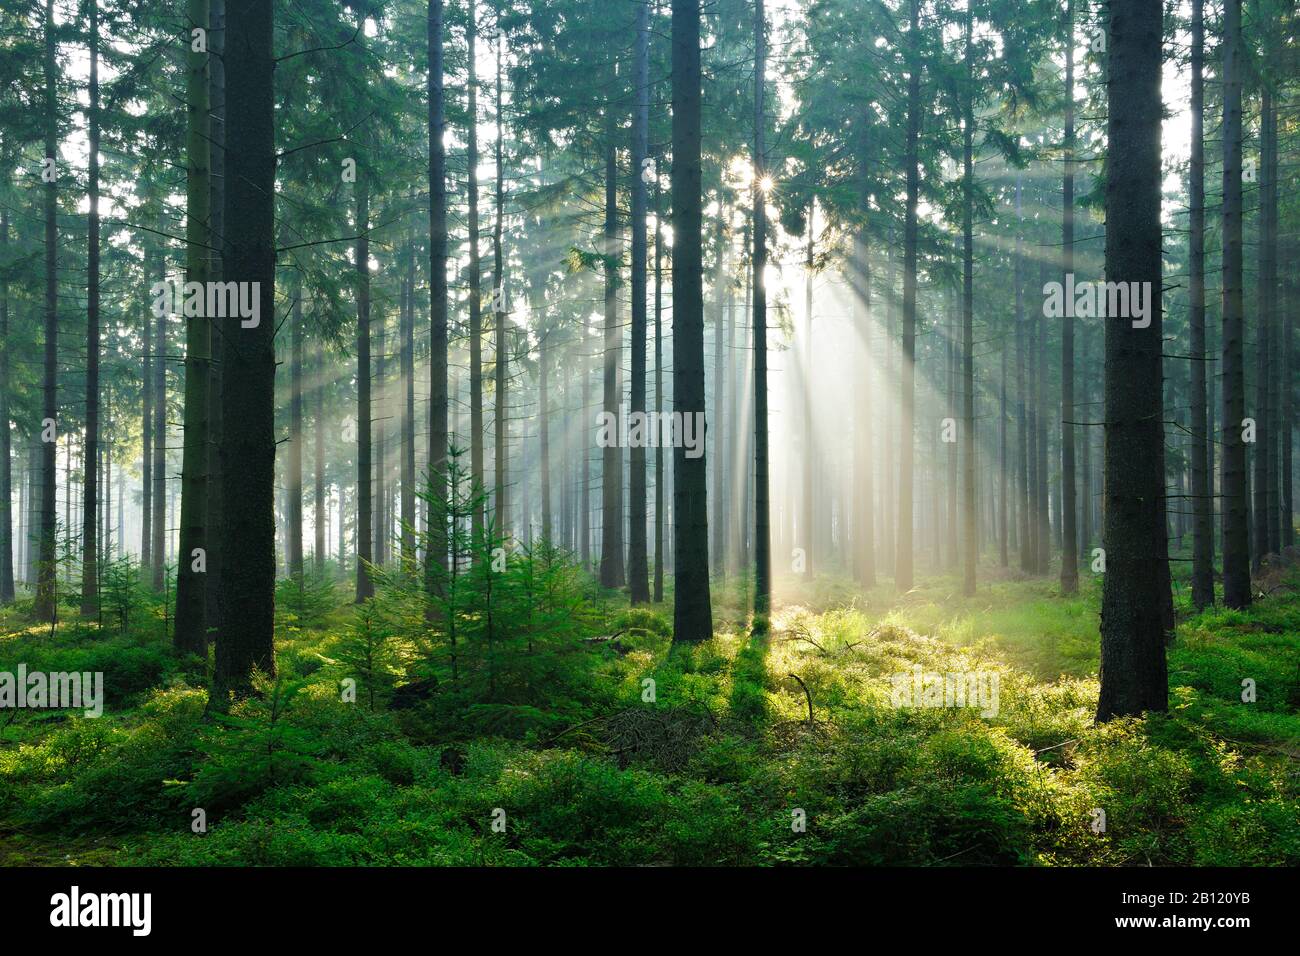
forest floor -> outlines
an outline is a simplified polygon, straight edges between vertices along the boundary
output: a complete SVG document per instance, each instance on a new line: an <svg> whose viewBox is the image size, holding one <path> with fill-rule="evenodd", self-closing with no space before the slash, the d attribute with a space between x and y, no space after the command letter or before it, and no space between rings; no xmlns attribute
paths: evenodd
<svg viewBox="0 0 1300 956"><path fill-rule="evenodd" d="M834 575L779 583L777 609L765 639L749 635L744 581L715 584L715 638L697 646L671 646L671 604L632 609L620 595L596 594L585 637L535 651L545 659L475 698L443 685L402 685L400 665L375 700L341 701L346 639L356 614L342 594L310 613L281 615L277 655L282 686L218 719L206 714L202 670L172 657L158 606L120 630L73 622L54 633L25 625L22 609L9 611L0 630L0 670L104 671L108 699L103 718L28 710L0 720L0 865L186 864L191 865L688 865L692 864L1117 865L1300 865L1300 566L1266 577L1267 595L1248 611L1190 612L1185 583L1178 582L1179 627L1169 654L1170 713L1095 726L1099 581L1088 577L1079 596L1061 597L1057 582L984 567L978 596L962 598L958 579L933 575L901 598L886 584L866 592ZM899 706L918 673L969 676L986 695L974 706Z"/></svg>

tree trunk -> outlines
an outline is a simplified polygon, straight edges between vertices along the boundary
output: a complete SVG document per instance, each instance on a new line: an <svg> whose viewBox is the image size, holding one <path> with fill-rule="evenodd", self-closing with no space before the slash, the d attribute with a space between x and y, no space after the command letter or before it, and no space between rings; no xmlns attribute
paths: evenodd
<svg viewBox="0 0 1300 956"><path fill-rule="evenodd" d="M1078 540L1076 520L1076 495L1074 417L1074 327L1073 310L1067 309L1062 319L1061 476L1062 541L1060 578L1062 594L1069 595L1078 591ZM1074 23L1073 0L1066 0L1065 47L1066 86L1065 97L1064 162L1062 230L1062 286L1073 272L1074 216L1074 164L1075 132L1074 103Z"/></svg>
<svg viewBox="0 0 1300 956"><path fill-rule="evenodd" d="M725 449L727 429L736 427L724 412L727 392L725 360L727 353L724 337L727 305L724 289L728 279L725 251L727 243L725 232L726 214L721 194L719 194L719 211L715 223L715 239L716 253L713 283L714 300L714 419L711 426L713 455L713 541L711 557L714 573L725 578L726 568L727 497L725 481L728 461Z"/></svg>
<svg viewBox="0 0 1300 956"><path fill-rule="evenodd" d="M274 515L275 415L274 290L276 250L274 244L275 149L272 5L256 0L227 0L226 48L228 140L240 146L228 153L224 222L224 280L256 283L260 319L252 328L229 320L223 328L223 416L225 424L221 454L221 479L226 497L240 506L224 510L221 537L222 553L240 558L222 563L223 601L240 612L225 618L217 641L212 699L216 707L224 708L228 692L247 693L254 668L274 677Z"/></svg>
<svg viewBox="0 0 1300 956"><path fill-rule="evenodd" d="M12 451L10 397L10 363L9 350L10 338L9 287L7 279L0 275L0 603L11 603L16 597L14 566L14 532L12 508ZM0 209L0 261L8 262L9 226L7 210Z"/></svg>
<svg viewBox="0 0 1300 956"><path fill-rule="evenodd" d="M57 614L56 543L56 482L58 307L58 244L57 221L58 199L57 86L56 42L52 0L46 0L44 19L45 48L44 71L45 97L44 135L45 159L53 166L44 190L44 223L45 265L43 385L42 394L43 421L38 433L50 429L54 435L41 434L41 467L39 541L35 614L38 620L54 622Z"/></svg>
<svg viewBox="0 0 1300 956"><path fill-rule="evenodd" d="M373 472L371 426L372 417L371 378L369 243L369 168L361 169L360 164L357 173L357 200L355 263L358 284L357 293L358 326L357 331L357 376L358 388L357 425L357 466L356 603L362 603L374 595L374 589L368 565L373 561Z"/></svg>
<svg viewBox="0 0 1300 956"><path fill-rule="evenodd" d="M690 415L695 422L704 421L705 397L701 236L702 222L701 134L700 0L672 0L672 221L675 240L672 279L674 311L673 363L674 410L684 424ZM673 443L675 580L674 641L699 642L713 637L709 575L706 458L702 440L696 457L688 457L682 441ZM705 439L702 430L697 430L696 439Z"/></svg>
<svg viewBox="0 0 1300 956"><path fill-rule="evenodd" d="M217 337L213 339L208 402L209 412L208 436L207 529L206 619L207 639L210 644L219 632L222 615L221 582L222 555L221 534L223 520L223 488L221 477L220 449L223 439L223 369L221 339ZM223 277L223 244L226 187L225 182L225 70L224 55L225 33L225 0L210 0L209 62L210 94L210 240L209 281L221 281Z"/></svg>
<svg viewBox="0 0 1300 956"><path fill-rule="evenodd" d="M494 427L494 501L496 516L496 533L504 539L509 536L511 529L509 505L508 456L508 338L509 328L503 257L503 231L505 195L504 180L501 41L496 42L497 53L495 98L496 128L495 154L496 176L496 202L494 230L494 297L493 301L495 418Z"/></svg>
<svg viewBox="0 0 1300 956"><path fill-rule="evenodd" d="M295 284L290 319L290 385L289 446L287 450L288 542L287 552L290 578L300 582L303 574L303 517L302 510L303 488L303 444L304 440L302 379L303 371L303 322L302 285L300 277Z"/></svg>
<svg viewBox="0 0 1300 956"><path fill-rule="evenodd" d="M1222 309L1223 440L1221 486L1223 518L1223 576L1225 605L1241 609L1252 603L1245 443L1243 437L1245 410L1244 350L1244 319L1242 281L1242 109L1243 45L1241 31L1241 0L1225 0L1223 27L1223 102Z"/></svg>
<svg viewBox="0 0 1300 956"><path fill-rule="evenodd" d="M620 248L617 197L617 170L614 121L607 105L605 154L604 287L603 410L607 418L617 420L620 412L621 392L618 379L623 337L617 306ZM622 489L622 450L617 441L606 443L602 451L602 527L599 576L602 587L615 588L624 584Z"/></svg>
<svg viewBox="0 0 1300 956"><path fill-rule="evenodd" d="M752 230L752 331L754 426L754 512L755 612L759 629L766 629L766 619L771 607L772 573L770 542L770 512L767 363L767 302L764 276L767 262L767 243L766 196L761 185L766 172L765 130L766 22L763 0L755 0L755 63L754 162Z"/></svg>
<svg viewBox="0 0 1300 956"><path fill-rule="evenodd" d="M161 309L155 317L154 340L154 361L152 367L154 396L152 405L153 417L153 491L152 500L153 514L151 522L153 559L151 585L155 592L162 592L165 583L169 534L166 507L167 503L166 446L168 428L166 387L167 309ZM165 281L166 271L166 256L164 251L160 257L160 272Z"/></svg>
<svg viewBox="0 0 1300 956"><path fill-rule="evenodd" d="M206 574L208 443L207 434L213 316L204 307L197 316L186 313L185 391L180 534L177 575L175 645L178 651L206 657ZM187 64L187 130L186 279L206 290L207 268L210 262L210 159L208 54L191 43ZM187 27L209 31L209 0L187 0ZM187 29L186 40L193 39Z"/></svg>
<svg viewBox="0 0 1300 956"><path fill-rule="evenodd" d="M664 407L663 379L662 296L662 263L663 253L661 191L659 181L656 176L654 195L655 233L654 244L654 323L655 379L655 412L662 412ZM658 604L664 600L665 496L664 481L664 455L662 441L655 444L655 544L653 600Z"/></svg>
<svg viewBox="0 0 1300 956"><path fill-rule="evenodd" d="M479 244L478 132L477 82L475 72L477 41L477 0L468 0L466 37L467 41L467 153L466 162L468 215L469 300L471 484L476 502L471 520L473 534L477 537L483 532L485 520L482 494L485 490L482 361L481 264Z"/></svg>
<svg viewBox="0 0 1300 956"><path fill-rule="evenodd" d="M84 457L82 536L82 580L81 613L88 616L96 612L98 600L98 463L100 443L99 425L100 403L99 389L100 333L99 327L100 281L99 145L100 137L98 59L99 53L97 0L87 2L90 67L87 116L88 126L88 201L86 414ZM7 432L7 417L3 423Z"/></svg>
<svg viewBox="0 0 1300 956"><path fill-rule="evenodd" d="M900 403L898 532L896 536L895 585L899 592L910 591L914 581L913 514L917 264L917 213L919 189L918 146L921 118L920 84L922 65L920 46L919 0L909 0L907 123L905 152L906 202L904 228L904 271L902 339L902 360L900 368Z"/></svg>
<svg viewBox="0 0 1300 956"><path fill-rule="evenodd" d="M449 423L448 362L448 320L449 312L447 270L448 248L448 205L446 185L445 116L443 62L443 0L429 0L427 17L428 73L427 79L428 113L430 220L430 386L427 481L431 501L426 509L429 553L425 559L425 589L431 595L436 594L447 553L447 531L436 504L446 498L446 471Z"/></svg>
<svg viewBox="0 0 1300 956"><path fill-rule="evenodd" d="M963 202L962 388L963 402L962 450L963 454L962 490L963 494L963 594L969 597L976 591L977 521L973 355L973 205L974 185L973 140L974 129L972 39L973 9L968 2L965 27L966 113L963 128L964 195Z"/></svg>
<svg viewBox="0 0 1300 956"><path fill-rule="evenodd" d="M631 339L631 365L630 402L632 415L643 414L647 411L646 389L647 275L647 185L645 178L648 143L650 96L649 58L650 38L649 3L637 6L634 76L636 96L632 143ZM648 602L650 598L647 562L647 531L646 454L644 443L636 443L630 450L630 476L628 581L631 602L635 604Z"/></svg>
<svg viewBox="0 0 1300 956"><path fill-rule="evenodd" d="M1204 186L1204 0L1192 0L1191 101L1190 108L1192 129L1188 187L1189 201L1189 321L1191 356L1190 370L1192 505L1194 518L1193 533L1192 599L1197 610L1214 605L1214 552L1209 454L1210 436L1207 419L1206 372L1205 256L1204 249L1205 209Z"/></svg>
<svg viewBox="0 0 1300 956"><path fill-rule="evenodd" d="M1165 530L1157 504L1164 496L1162 457L1152 452L1163 446L1160 161L1162 3L1158 0L1136 0L1110 9L1108 92L1109 175L1106 181L1106 280L1149 284L1150 324L1137 329L1129 317L1108 317L1105 329L1106 559L1101 620L1101 684L1097 715L1099 721L1167 708L1163 580L1157 560L1165 555Z"/></svg>

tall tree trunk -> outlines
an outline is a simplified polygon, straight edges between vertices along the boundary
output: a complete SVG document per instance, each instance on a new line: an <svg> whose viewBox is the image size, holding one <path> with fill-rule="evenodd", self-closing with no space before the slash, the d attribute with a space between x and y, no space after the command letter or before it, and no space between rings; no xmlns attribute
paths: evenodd
<svg viewBox="0 0 1300 956"><path fill-rule="evenodd" d="M388 519L388 474L386 460L387 432L386 422L389 405L387 399L387 317L381 308L372 321L377 326L376 345L374 360L374 380L371 386L374 396L370 414L375 421L374 450L372 523L373 537L373 560L376 565L382 567L386 562L391 525Z"/></svg>
<svg viewBox="0 0 1300 956"><path fill-rule="evenodd" d="M151 522L153 559L151 585L155 592L161 592L166 582L167 548L170 536L167 518L167 500L168 478L166 473L167 411L166 378L168 309L160 309L155 317L153 377L152 385L154 394L152 405L153 417L153 490L152 501L153 513ZM159 265L162 276L166 277L166 254L162 252Z"/></svg>
<svg viewBox="0 0 1300 956"><path fill-rule="evenodd" d="M216 648L212 701L224 708L228 693L247 693L254 668L274 677L274 515L275 415L274 291L276 252L274 242L275 151L273 22L272 5L256 0L227 0L225 59L228 141L240 146L227 154L223 248L224 280L257 283L259 322L247 329L242 322L227 322L223 329L223 416L225 425L221 455L221 479L226 497L240 506L223 510L222 553L240 558L223 562L221 589L226 606L239 609L222 620Z"/></svg>
<svg viewBox="0 0 1300 956"><path fill-rule="evenodd" d="M219 632L222 613L221 591L223 500L220 453L223 436L223 370L221 337L214 337L210 367L208 442L207 526L206 622L208 643L212 642ZM226 97L224 52L225 36L225 0L210 0L209 16L211 27L208 35L210 94L210 240L209 281L222 281L223 265L225 198L225 101Z"/></svg>
<svg viewBox="0 0 1300 956"><path fill-rule="evenodd" d="M1108 133L1110 171L1106 184L1106 279L1110 282L1140 282L1149 290L1150 324L1138 329L1127 316L1106 319L1105 387L1106 491L1105 540L1107 567L1103 587L1098 721L1167 709L1163 579L1154 557L1164 557L1166 533L1157 503L1164 496L1163 460L1152 451L1163 446L1160 159L1162 3L1158 0L1135 0L1109 9Z"/></svg>
<svg viewBox="0 0 1300 956"><path fill-rule="evenodd" d="M1076 495L1074 417L1074 329L1073 310L1067 309L1062 320L1061 473L1062 544L1060 581L1063 594L1075 594L1078 589L1078 540L1076 520ZM1065 15L1065 64L1066 70L1062 233L1062 287L1073 272L1074 216L1074 158L1075 136L1074 97L1074 20L1073 0L1066 0Z"/></svg>
<svg viewBox="0 0 1300 956"><path fill-rule="evenodd" d="M646 411L647 255L647 172L650 95L649 54L650 42L649 3L637 6L634 70L636 97L632 137L631 341L631 370L630 397L631 413L644 415ZM646 453L644 443L635 443L630 450L630 476L628 581L631 602L635 604L648 602L650 598L647 561L647 533Z"/></svg>
<svg viewBox="0 0 1300 956"><path fill-rule="evenodd" d="M289 446L287 450L288 542L287 552L290 578L301 582L304 569L303 560L303 444L304 440L302 379L303 371L303 293L301 277L295 282L290 320L290 399Z"/></svg>
<svg viewBox="0 0 1300 956"><path fill-rule="evenodd" d="M656 176L654 194L655 236L654 241L654 325L655 377L655 411L661 413L664 407L663 378L662 297L662 266L663 252L661 190L659 180ZM664 455L662 442L656 442L655 447L655 544L653 600L658 604L664 600L665 496L664 481Z"/></svg>
<svg viewBox="0 0 1300 956"><path fill-rule="evenodd" d="M714 417L711 428L713 453L713 503L714 513L712 526L713 540L711 557L714 573L725 578L726 568L727 496L725 483L728 461L725 449L727 430L735 427L734 422L725 415L726 393L726 357L725 332L727 303L724 289L728 279L725 251L727 243L725 232L726 212L722 197L719 192L719 210L714 229L716 253L713 283L714 297L714 395L713 399Z"/></svg>
<svg viewBox="0 0 1300 956"><path fill-rule="evenodd" d="M44 132L45 159L52 166L44 191L45 286L44 303L44 345L41 438L40 502L39 543L35 613L38 620L54 622L57 614L56 543L56 482L58 306L58 247L57 218L58 196L57 88L56 39L52 0L46 0L44 18L45 49L44 64L45 101Z"/></svg>
<svg viewBox="0 0 1300 956"><path fill-rule="evenodd" d="M427 20L428 71L427 75L430 215L430 386L427 481L431 501L426 509L429 554L425 557L425 589L431 595L436 594L447 553L447 530L437 504L447 497L446 470L449 426L448 359L448 318L449 312L447 270L448 248L448 206L446 182L444 75L443 0L429 0Z"/></svg>
<svg viewBox="0 0 1300 956"><path fill-rule="evenodd" d="M603 410L607 419L617 420L620 412L621 392L619 381L623 335L617 305L620 251L617 194L616 130L611 106L607 106L605 137L604 286ZM614 441L606 443L602 451L602 537L599 574L602 587L613 588L621 586L625 579L624 563L622 495L622 448Z"/></svg>
<svg viewBox="0 0 1300 956"><path fill-rule="evenodd" d="M815 260L814 224L816 205L814 199L809 202L807 217L808 240L805 245L804 281L804 352L802 368L804 387L802 391L803 434L802 462L803 466L800 526L798 540L803 544L805 573L811 576L818 562L817 509L818 505L814 478L818 453L813 418L815 390L812 386L814 371L813 308L813 271Z"/></svg>
<svg viewBox="0 0 1300 956"><path fill-rule="evenodd" d="M416 557L416 545L413 532L416 526L415 466L416 454L415 427L414 344L415 288L414 242L409 236L405 244L404 308L401 313L401 380L402 384L400 505L401 531L401 562L404 573L410 573Z"/></svg>
<svg viewBox="0 0 1300 956"><path fill-rule="evenodd" d="M206 657L207 640L206 619L208 443L208 414L213 316L204 307L197 316L186 313L185 391L180 532L177 575L175 645L178 651ZM187 40L191 41L187 64L187 130L186 279L205 291L210 261L210 110L206 42L209 29L209 0L187 0ZM190 33L201 29L204 42L200 45Z"/></svg>
<svg viewBox="0 0 1300 956"><path fill-rule="evenodd" d="M152 334L153 321L151 313L143 320L143 355L141 384L142 410L142 428L141 549L140 571L142 575L150 574L152 565L152 554L153 437L153 377L152 368L154 360ZM145 267L147 276L152 277L155 273L154 252L146 237Z"/></svg>
<svg viewBox="0 0 1300 956"><path fill-rule="evenodd" d="M371 337L369 255L369 168L358 168L355 264L358 285L357 290L358 325L357 330L357 377L358 387L357 426L357 464L356 603L362 603L374 595L374 589L368 565L374 560L373 545L373 473L371 428L372 414L371 387Z"/></svg>
<svg viewBox="0 0 1300 956"><path fill-rule="evenodd" d="M9 348L10 338L9 285L7 279L0 275L0 603L11 603L16 597L14 566L14 530L12 508L12 453L10 395L10 365ZM9 226L7 209L0 209L0 261L8 263L9 247Z"/></svg>
<svg viewBox="0 0 1300 956"><path fill-rule="evenodd" d="M1014 256L1013 278L1015 307L1014 312L1016 351L1017 434L1018 484L1018 517L1019 566L1022 572L1029 573L1033 571L1033 522L1030 490L1034 482L1032 432L1025 379L1026 365L1026 337L1023 303L1023 247L1022 187L1021 176L1017 175L1015 196L1017 227Z"/></svg>
<svg viewBox="0 0 1300 956"><path fill-rule="evenodd" d="M472 517L472 530L476 538L484 529L484 508L482 494L485 490L482 361L481 263L479 247L478 122L477 83L475 68L477 53L477 0L468 0L466 37L467 41L467 168L469 289L471 481L476 502Z"/></svg>
<svg viewBox="0 0 1300 956"><path fill-rule="evenodd" d="M852 301L853 309L861 318L856 321L855 341L854 411L855 431L853 473L854 477L853 564L858 582L867 589L876 585L874 521L873 510L875 491L871 452L873 441L870 370L872 366L872 354L868 343L874 316L872 312L871 270L866 229L861 226L854 235L853 264L850 269L856 288ZM865 209L867 198L864 194L862 201Z"/></svg>
<svg viewBox="0 0 1300 956"><path fill-rule="evenodd" d="M673 361L674 410L682 422L705 419L705 396L701 234L702 230L700 0L672 0L672 221L675 240L672 279L674 312ZM706 456L701 442L698 457L688 457L683 442L673 444L674 486L674 550L675 572L674 641L699 642L713 637L709 573ZM705 434L697 426L696 437L703 440Z"/></svg>
<svg viewBox="0 0 1300 956"><path fill-rule="evenodd" d="M922 63L920 47L919 0L909 0L907 118L905 155L906 199L904 230L904 254L902 348L902 362L900 368L900 407L898 532L896 536L895 584L897 591L906 592L912 588L914 580L913 513L917 263L917 213L919 190L918 146L921 118L920 86Z"/></svg>
<svg viewBox="0 0 1300 956"><path fill-rule="evenodd" d="M1204 186L1204 0L1192 0L1191 99L1190 107L1192 128L1188 188L1189 202L1189 320L1191 355L1190 373L1192 502L1194 519L1193 532L1192 599L1197 610L1214 605L1214 587L1212 511L1209 459L1210 437L1207 419L1206 364L1205 254L1204 249L1205 209Z"/></svg>
<svg viewBox="0 0 1300 956"><path fill-rule="evenodd" d="M494 255L494 388L495 394L494 503L496 515L496 533L504 538L510 534L511 528L509 504L508 455L508 340L509 328L503 257L503 233L505 192L503 140L504 134L502 95L502 45L499 37L496 43L495 117L496 121L495 157L496 203L493 243Z"/></svg>
<svg viewBox="0 0 1300 956"><path fill-rule="evenodd" d="M1223 119L1221 136L1223 148L1222 258L1222 343L1223 441L1221 487L1223 518L1223 575L1225 604L1232 608L1243 608L1252 603L1245 445L1243 438L1245 411L1244 342L1244 319L1242 281L1242 105L1243 45L1241 29L1241 0L1225 0L1223 19Z"/></svg>
<svg viewBox="0 0 1300 956"><path fill-rule="evenodd" d="M84 455L82 534L82 582L81 611L83 615L95 614L98 602L98 465L100 445L99 424L100 405L99 387L100 335L99 324L100 244L99 182L100 106L98 69L99 51L98 0L87 0L90 67L87 116L88 128L88 202L87 310L86 423ZM6 417L3 428L9 429Z"/></svg>
<svg viewBox="0 0 1300 956"><path fill-rule="evenodd" d="M754 162L752 229L753 252L751 256L754 431L754 510L755 611L760 629L764 629L771 605L772 573L770 535L769 448L768 439L767 338L766 290L764 277L767 261L767 243L766 196L762 186L766 171L765 129L766 27L764 0L755 0L755 47ZM674 208L676 204L676 176L674 176Z"/></svg>
<svg viewBox="0 0 1300 956"><path fill-rule="evenodd" d="M327 553L326 536L329 517L326 496L325 471L326 466L324 437L325 433L324 396L326 388L327 363L323 345L315 362L316 372L316 382L312 390L314 406L314 424L313 431L314 453L313 484L314 564L317 575L323 574Z"/></svg>
<svg viewBox="0 0 1300 956"><path fill-rule="evenodd" d="M965 26L966 107L963 128L964 195L963 202L962 388L963 404L962 450L963 454L962 492L963 496L963 593L968 597L976 591L977 521L973 355L973 220L974 188L973 142L974 126L973 88L974 78L972 48L973 8L968 2Z"/></svg>
<svg viewBox="0 0 1300 956"><path fill-rule="evenodd" d="M1265 486L1263 492L1265 523L1264 552L1270 554L1278 553L1281 541L1280 508L1278 483L1280 403L1277 399L1278 385L1277 269L1278 265L1278 160L1276 99L1272 88L1274 63L1271 56L1273 23L1267 17L1262 25L1265 33L1262 73L1260 187L1260 217L1259 320L1261 333L1256 340L1266 343L1262 373L1265 400L1260 408L1267 421L1267 427L1257 446L1257 456L1264 458Z"/></svg>

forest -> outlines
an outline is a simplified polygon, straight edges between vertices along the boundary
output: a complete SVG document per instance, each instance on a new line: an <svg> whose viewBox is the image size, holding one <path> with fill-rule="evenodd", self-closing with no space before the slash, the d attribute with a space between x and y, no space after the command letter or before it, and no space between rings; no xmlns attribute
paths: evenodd
<svg viewBox="0 0 1300 956"><path fill-rule="evenodd" d="M1300 865L1300 552L1294 499L1300 259L1300 9L1290 0L0 0L0 867L1292 867Z"/></svg>

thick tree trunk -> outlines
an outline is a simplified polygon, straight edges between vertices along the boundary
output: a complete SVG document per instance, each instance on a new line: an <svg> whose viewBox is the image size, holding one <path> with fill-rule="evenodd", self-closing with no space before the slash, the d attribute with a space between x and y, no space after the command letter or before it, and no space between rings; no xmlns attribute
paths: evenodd
<svg viewBox="0 0 1300 956"><path fill-rule="evenodd" d="M1148 291L1150 325L1139 329L1128 316L1106 318L1105 417L1106 571L1103 588L1098 721L1167 709L1163 579L1158 560L1165 555L1165 530L1157 503L1164 497L1163 458L1153 452L1163 446L1160 158L1162 3L1158 0L1133 0L1110 8L1108 91L1108 175L1106 187L1106 280L1143 283Z"/></svg>
<svg viewBox="0 0 1300 956"><path fill-rule="evenodd" d="M228 153L224 243L224 280L257 284L260 320L252 327L227 320L222 332L224 373L223 414L225 429L221 451L221 478L226 496L239 507L224 509L221 536L223 553L240 557L222 564L223 601L240 612L224 617L217 642L212 699L216 707L225 707L228 693L242 694L249 690L253 669L274 677L274 515L275 415L274 292L276 251L274 244L275 148L272 5L258 0L227 0L226 47L228 141L240 146Z"/></svg>
<svg viewBox="0 0 1300 956"><path fill-rule="evenodd" d="M186 315L185 391L180 531L177 574L175 646L178 651L206 657L206 573L208 454L208 416L213 317L203 308L198 315ZM208 54L191 43L187 64L187 125L186 282L206 284L210 253L210 144ZM186 40L191 39L190 29L209 30L209 0L188 0Z"/></svg>
<svg viewBox="0 0 1300 956"><path fill-rule="evenodd" d="M1223 148L1222 259L1222 342L1223 442L1221 488L1223 516L1223 573L1225 605L1240 609L1252 603L1246 465L1246 449L1243 436L1245 414L1244 319L1242 281L1242 112L1243 45L1241 31L1241 0L1225 0L1223 19L1223 119L1221 136Z"/></svg>
<svg viewBox="0 0 1300 956"><path fill-rule="evenodd" d="M674 312L673 367L674 412L684 421L704 422L705 396L701 236L702 220L701 134L700 0L672 0L672 217L674 240L673 294ZM698 447L698 457L688 457L683 442L676 442L673 451L674 483L674 545L675 579L674 641L699 642L713 637L709 573L706 459L703 442ZM697 424L696 438L705 438Z"/></svg>

